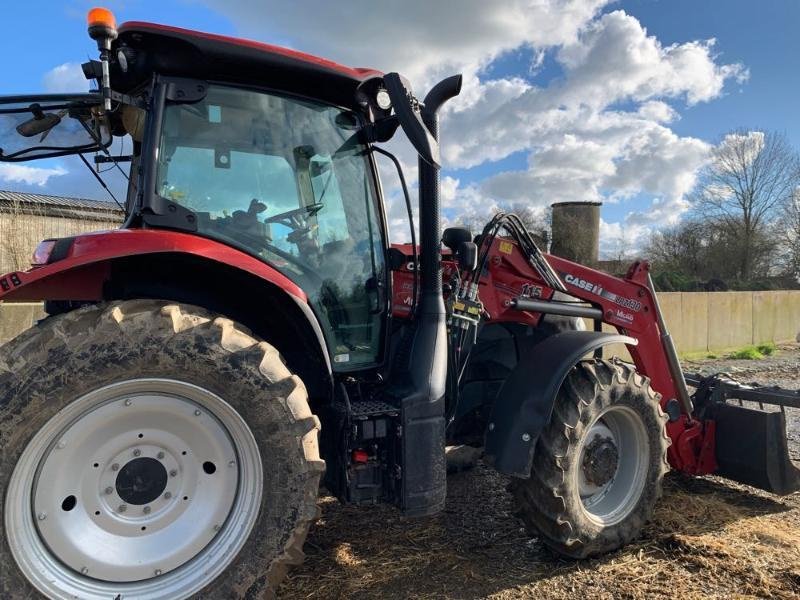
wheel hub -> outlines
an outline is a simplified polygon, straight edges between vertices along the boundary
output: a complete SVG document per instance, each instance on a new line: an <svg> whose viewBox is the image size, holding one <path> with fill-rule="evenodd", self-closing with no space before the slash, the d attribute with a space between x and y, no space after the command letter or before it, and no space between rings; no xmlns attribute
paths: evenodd
<svg viewBox="0 0 800 600"><path fill-rule="evenodd" d="M641 417L632 409L626 406L614 405L605 409L587 429L580 443L578 466L575 470L581 503L588 517L600 525L607 526L619 522L635 508L644 485L650 453L646 431Z"/></svg>
<svg viewBox="0 0 800 600"><path fill-rule="evenodd" d="M585 452L582 466L586 480L593 485L600 487L611 481L617 469L619 458L618 451L613 438L596 436L594 440L587 445Z"/></svg>
<svg viewBox="0 0 800 600"><path fill-rule="evenodd" d="M136 505L146 505L160 496L164 491L167 485L168 474L162 463L157 459L146 457L139 457L129 462L120 470L115 483L116 492L125 503Z"/></svg>

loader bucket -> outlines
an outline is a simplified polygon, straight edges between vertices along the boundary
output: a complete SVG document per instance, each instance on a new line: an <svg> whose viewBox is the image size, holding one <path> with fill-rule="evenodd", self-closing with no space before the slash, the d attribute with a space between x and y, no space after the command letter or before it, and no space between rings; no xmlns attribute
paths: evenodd
<svg viewBox="0 0 800 600"><path fill-rule="evenodd" d="M713 411L716 424L716 457L718 465L717 475L780 495L786 495L800 490L800 469L790 458L786 434L786 421L784 412L776 410L764 410L722 402L714 405Z"/></svg>

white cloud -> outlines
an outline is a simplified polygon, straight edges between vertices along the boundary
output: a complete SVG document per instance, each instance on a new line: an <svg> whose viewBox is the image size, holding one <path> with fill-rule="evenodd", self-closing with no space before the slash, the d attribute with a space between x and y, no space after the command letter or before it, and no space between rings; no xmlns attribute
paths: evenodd
<svg viewBox="0 0 800 600"><path fill-rule="evenodd" d="M747 78L747 71L739 64L718 65L712 52L716 40L693 41L664 47L654 36L649 36L638 20L622 11L615 11L604 15L590 24L583 35L573 43L565 45L558 51L558 59L570 73L562 92L565 99L602 106L607 106L615 101L631 99L640 101L659 96L684 97L689 104L708 101L719 96L726 80L732 78L740 82Z"/></svg>
<svg viewBox="0 0 800 600"><path fill-rule="evenodd" d="M474 72L504 52L526 46L539 48L552 47L572 41L580 30L609 0L506 0L501 3L482 0L460 0L456 3L434 0L407 0L403 2L377 2L366 0L351 0L344 4L319 0L309 0L300 7L293 0L275 0L259 8L250 0L204 0L207 4L230 18L243 35L285 44L354 66L369 66L386 70L400 70L420 86L431 83L434 77L448 75L455 71Z"/></svg>
<svg viewBox="0 0 800 600"><path fill-rule="evenodd" d="M31 167L26 165L11 163L0 163L0 181L11 183L41 186L45 185L51 177L61 176L67 174L67 170L61 167L47 168Z"/></svg>
<svg viewBox="0 0 800 600"><path fill-rule="evenodd" d="M89 90L89 82L85 77L79 64L69 62L57 66L44 74L43 79L44 90L51 93L81 93Z"/></svg>
<svg viewBox="0 0 800 600"><path fill-rule="evenodd" d="M640 105L637 111L637 115L643 119L659 123L669 123L679 117L678 113L670 105L665 102L656 100L650 100Z"/></svg>

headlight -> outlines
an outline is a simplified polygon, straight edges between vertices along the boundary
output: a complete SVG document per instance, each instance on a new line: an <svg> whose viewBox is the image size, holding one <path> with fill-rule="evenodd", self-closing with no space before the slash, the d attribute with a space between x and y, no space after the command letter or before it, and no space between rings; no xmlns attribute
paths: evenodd
<svg viewBox="0 0 800 600"><path fill-rule="evenodd" d="M391 99L387 91L381 88L376 94L375 99L377 106L383 110L388 110L392 107Z"/></svg>

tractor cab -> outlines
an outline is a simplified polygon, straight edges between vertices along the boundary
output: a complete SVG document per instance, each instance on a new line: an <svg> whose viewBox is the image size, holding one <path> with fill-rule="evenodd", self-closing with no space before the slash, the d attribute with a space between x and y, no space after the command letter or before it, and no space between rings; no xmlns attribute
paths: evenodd
<svg viewBox="0 0 800 600"><path fill-rule="evenodd" d="M373 366L382 361L387 310L386 226L375 167L360 134L369 123L389 113L378 105L378 92L385 96L379 72L359 70L269 46L142 23L123 24L107 53L115 110L104 111L102 93L93 94L13 98L0 109L0 127L5 133L2 159L23 160L108 150L113 135L130 137L134 145L130 155L105 159L131 162L126 228L158 228L189 232L232 246L269 264L303 289L322 327L334 369L350 370ZM92 61L83 66L87 76L101 81L105 62Z"/></svg>

